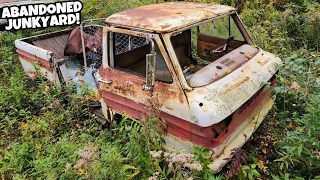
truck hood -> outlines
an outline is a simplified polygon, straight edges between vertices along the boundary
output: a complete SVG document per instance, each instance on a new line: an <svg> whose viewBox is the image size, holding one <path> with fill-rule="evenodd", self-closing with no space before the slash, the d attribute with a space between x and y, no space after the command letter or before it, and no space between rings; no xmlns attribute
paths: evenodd
<svg viewBox="0 0 320 180"><path fill-rule="evenodd" d="M259 49L258 53L245 64L222 78L212 83L202 87L196 88L186 93L189 103L191 115L191 122L202 127L207 127L220 122L230 115L253 96L262 87L261 84L270 80L279 68L282 63L279 57L277 57L273 54Z"/></svg>

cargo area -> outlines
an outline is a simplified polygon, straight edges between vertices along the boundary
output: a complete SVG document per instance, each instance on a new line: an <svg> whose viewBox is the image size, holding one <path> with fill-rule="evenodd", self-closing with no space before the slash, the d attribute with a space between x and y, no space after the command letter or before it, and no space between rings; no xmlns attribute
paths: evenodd
<svg viewBox="0 0 320 180"><path fill-rule="evenodd" d="M79 86L85 84L91 88L96 90L96 83L93 74L100 66L102 62L102 48L101 50L102 42L102 27L90 26L84 28L83 37L84 35L85 53L83 52L80 27L73 29L50 33L35 36L16 41L17 52L20 56L20 60L26 72L33 75L35 74L33 65L36 64L40 67L40 73L52 81L60 81L67 82L71 81ZM42 59L40 54L44 54L49 57ZM54 71L55 72L60 74L53 75ZM53 70L56 65L58 69ZM86 56L86 61L84 57L84 56Z"/></svg>

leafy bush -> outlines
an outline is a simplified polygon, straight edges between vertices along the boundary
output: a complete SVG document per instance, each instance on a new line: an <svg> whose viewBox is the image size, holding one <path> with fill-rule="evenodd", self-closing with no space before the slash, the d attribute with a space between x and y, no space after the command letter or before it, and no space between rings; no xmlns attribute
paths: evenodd
<svg viewBox="0 0 320 180"><path fill-rule="evenodd" d="M299 54L294 54L290 57L284 59L285 65L282 72L279 75L279 80L281 84L278 88L277 109L279 112L279 120L287 123L283 124L285 131L283 139L276 143L280 157L275 161L279 163L279 167L281 170L285 169L289 174L293 174L307 178L319 175L319 143L320 139L319 128L320 119L319 114L319 109L320 85L318 76L320 72L318 66L320 58L303 51ZM306 57L304 58L297 58L299 57Z"/></svg>

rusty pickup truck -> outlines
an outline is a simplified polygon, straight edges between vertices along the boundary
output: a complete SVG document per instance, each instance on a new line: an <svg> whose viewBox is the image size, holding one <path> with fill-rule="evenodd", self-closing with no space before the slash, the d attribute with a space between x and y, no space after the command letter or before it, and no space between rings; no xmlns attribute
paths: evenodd
<svg viewBox="0 0 320 180"><path fill-rule="evenodd" d="M238 15L235 8L223 5L186 2L169 2L139 7L116 13L104 19L84 20L79 28L50 33L18 40L15 43L20 60L25 71L32 77L36 76L35 64L41 73L56 84L75 83L79 89L81 84L87 84L89 88L100 93L101 114L110 122L114 114L125 114L134 119L143 119L148 117L150 107L155 107L158 111L157 116L168 124L164 137L167 149L183 149L189 152L194 145L210 149L212 163L210 167L213 171L217 172L226 164L234 149L242 146L259 126L274 103L274 96L270 93L276 84L276 76L281 60L273 54L265 51L255 45ZM270 85L265 89L264 84Z"/></svg>

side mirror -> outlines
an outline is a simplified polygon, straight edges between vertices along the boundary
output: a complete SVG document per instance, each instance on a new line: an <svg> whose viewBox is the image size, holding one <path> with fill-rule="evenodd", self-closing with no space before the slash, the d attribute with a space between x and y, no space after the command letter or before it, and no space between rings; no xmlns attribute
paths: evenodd
<svg viewBox="0 0 320 180"><path fill-rule="evenodd" d="M146 55L146 84L142 86L144 87L141 89L145 90L149 90L153 88L155 84L155 72L156 58L155 45L153 40L152 39L148 39L148 40L150 44L150 53Z"/></svg>
<svg viewBox="0 0 320 180"><path fill-rule="evenodd" d="M146 57L146 83L143 87L143 90L149 90L154 87L155 81L155 72L156 58L156 54L155 52L153 53L147 54Z"/></svg>

